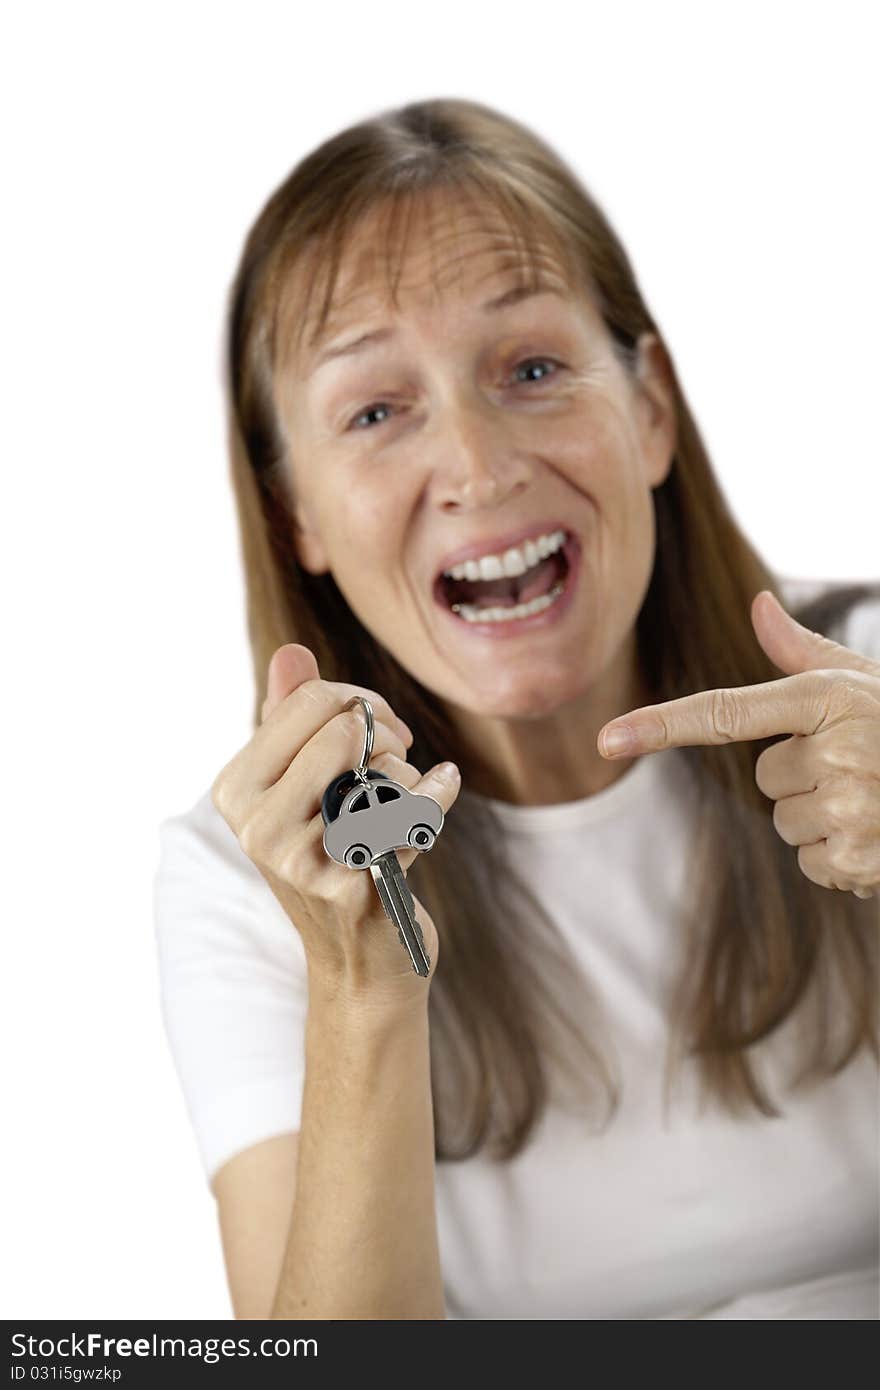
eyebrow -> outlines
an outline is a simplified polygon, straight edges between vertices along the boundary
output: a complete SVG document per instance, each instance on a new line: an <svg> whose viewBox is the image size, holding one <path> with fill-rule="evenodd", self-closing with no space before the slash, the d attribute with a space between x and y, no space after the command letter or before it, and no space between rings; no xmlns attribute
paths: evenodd
<svg viewBox="0 0 880 1390"><path fill-rule="evenodd" d="M396 330L388 326L367 332L348 342L327 348L318 356L311 369L312 373L326 362L345 355L357 354L365 348L388 340L394 336ZM512 306L527 298L545 295L553 295L560 298L566 298L566 291L546 284L535 289L528 286L516 286L483 304L482 311L486 313L496 312Z"/></svg>

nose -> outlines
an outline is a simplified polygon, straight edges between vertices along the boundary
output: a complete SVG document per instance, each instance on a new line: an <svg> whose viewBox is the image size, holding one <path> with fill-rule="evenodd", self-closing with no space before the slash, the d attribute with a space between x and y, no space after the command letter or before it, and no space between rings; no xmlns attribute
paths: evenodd
<svg viewBox="0 0 880 1390"><path fill-rule="evenodd" d="M532 471L528 461L514 443L490 403L472 397L465 400L460 399L446 407L436 440L437 465L434 471L435 503L445 510L471 510L498 505L528 486Z"/></svg>

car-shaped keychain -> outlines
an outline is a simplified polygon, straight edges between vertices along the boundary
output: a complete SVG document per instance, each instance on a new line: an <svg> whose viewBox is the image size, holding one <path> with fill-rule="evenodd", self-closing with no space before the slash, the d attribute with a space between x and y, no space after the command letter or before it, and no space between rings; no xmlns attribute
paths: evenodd
<svg viewBox="0 0 880 1390"><path fill-rule="evenodd" d="M351 869L366 869L380 856L399 848L411 848L424 852L432 847L443 826L444 814L441 805L429 796L414 793L377 770L367 768L366 777L373 785L365 785L349 771L334 780L325 791L321 809L325 825L323 844L328 855L337 862Z"/></svg>
<svg viewBox="0 0 880 1390"><path fill-rule="evenodd" d="M365 716L364 746L358 766L337 776L325 789L320 809L325 826L323 844L328 857L352 870L369 869L385 914L394 925L416 973L424 978L430 978L431 965L414 899L397 856L397 849L410 847L423 852L432 848L445 820L442 806L431 797L413 793L381 772L368 768L373 747L374 717L371 704L364 696L354 695L344 707L345 711L360 702Z"/></svg>

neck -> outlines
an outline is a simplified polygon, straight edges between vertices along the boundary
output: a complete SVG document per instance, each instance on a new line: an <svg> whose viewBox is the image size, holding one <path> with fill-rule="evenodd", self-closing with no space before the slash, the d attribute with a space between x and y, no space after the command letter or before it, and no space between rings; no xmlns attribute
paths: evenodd
<svg viewBox="0 0 880 1390"><path fill-rule="evenodd" d="M460 738L459 760L465 788L493 799L519 805L544 805L585 798L614 783L632 764L634 759L604 759L597 749L598 730L610 720L651 701L651 693L641 672L634 630L611 664L585 692L537 716L484 716L455 705L448 710Z"/></svg>

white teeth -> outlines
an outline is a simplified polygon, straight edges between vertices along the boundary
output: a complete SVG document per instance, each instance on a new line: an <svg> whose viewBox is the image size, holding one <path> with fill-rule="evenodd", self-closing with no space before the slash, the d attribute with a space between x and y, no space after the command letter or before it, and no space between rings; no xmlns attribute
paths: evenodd
<svg viewBox="0 0 880 1390"><path fill-rule="evenodd" d="M531 616L551 606L562 592L565 586L563 582L559 582L545 595L540 596L527 603L510 607L480 608L468 604L453 605L453 610L467 622L497 622L502 623Z"/></svg>
<svg viewBox="0 0 880 1390"><path fill-rule="evenodd" d="M565 540L565 530L560 530L526 541L522 547L511 547L502 554L485 555L476 560L468 560L444 572L444 576L468 581L487 580L520 575L546 557L561 548Z"/></svg>
<svg viewBox="0 0 880 1390"><path fill-rule="evenodd" d="M481 556L478 562L480 579L483 580L493 580L503 577L504 572L501 560L498 556L494 555Z"/></svg>
<svg viewBox="0 0 880 1390"><path fill-rule="evenodd" d="M531 566L527 564L523 550L513 547L504 552L502 559L503 572L505 577L514 577L523 574Z"/></svg>

